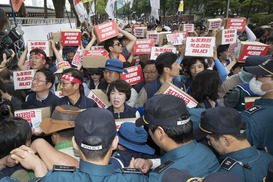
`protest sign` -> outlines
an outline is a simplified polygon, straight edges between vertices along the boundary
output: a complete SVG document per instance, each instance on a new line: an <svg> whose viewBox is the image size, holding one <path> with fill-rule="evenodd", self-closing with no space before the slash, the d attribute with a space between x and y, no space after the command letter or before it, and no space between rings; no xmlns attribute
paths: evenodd
<svg viewBox="0 0 273 182"><path fill-rule="evenodd" d="M136 65L139 64L140 60L139 56L135 56L133 59L133 61Z"/></svg>
<svg viewBox="0 0 273 182"><path fill-rule="evenodd" d="M27 60L24 62L24 66L28 67L26 68L29 69L30 69L30 62L31 61Z"/></svg>
<svg viewBox="0 0 273 182"><path fill-rule="evenodd" d="M141 24L136 24L138 23L134 24L133 23L131 32L134 33L134 29L137 27L141 27Z"/></svg>
<svg viewBox="0 0 273 182"><path fill-rule="evenodd" d="M81 44L81 33L80 29L62 29L61 32L62 45L65 46L80 46Z"/></svg>
<svg viewBox="0 0 273 182"><path fill-rule="evenodd" d="M186 32L177 32L173 34L168 34L167 37L168 42L171 42L173 46L174 45L182 45L183 40L187 38L188 36L188 32L184 31Z"/></svg>
<svg viewBox="0 0 273 182"><path fill-rule="evenodd" d="M192 32L194 32L194 24L183 24L183 31Z"/></svg>
<svg viewBox="0 0 273 182"><path fill-rule="evenodd" d="M159 56L158 55L164 52L171 52L176 53L176 48L171 48L157 47L152 47L151 55L150 60L157 60L155 59Z"/></svg>
<svg viewBox="0 0 273 182"><path fill-rule="evenodd" d="M41 49L46 53L47 57L49 57L53 56L52 48L50 42L47 40L29 40L28 43L28 48L29 52L33 49L37 48Z"/></svg>
<svg viewBox="0 0 273 182"><path fill-rule="evenodd" d="M135 37L143 38L146 37L147 29L147 27L135 27L134 32Z"/></svg>
<svg viewBox="0 0 273 182"><path fill-rule="evenodd" d="M59 98L63 97L62 91L55 91L55 95L59 97Z"/></svg>
<svg viewBox="0 0 273 182"><path fill-rule="evenodd" d="M51 113L50 111L50 107L44 107L42 108L33 109L19 110L15 111L14 114L17 117L21 117L25 119L35 131L36 132L42 131L40 129L40 124L42 120L42 119L49 118L50 118Z"/></svg>
<svg viewBox="0 0 273 182"><path fill-rule="evenodd" d="M107 50L103 47L105 46L93 46L92 45L91 50L100 51L105 51Z"/></svg>
<svg viewBox="0 0 273 182"><path fill-rule="evenodd" d="M185 92L180 89L173 84L167 81L160 87L161 88L157 91L156 95L161 94L167 94L175 96L181 98L185 101L186 106L190 107L188 108L193 108L197 106L198 102L193 98Z"/></svg>
<svg viewBox="0 0 273 182"><path fill-rule="evenodd" d="M246 18L228 18L226 25L226 27L224 28L229 29L237 29L237 31L243 31L245 30L246 22Z"/></svg>
<svg viewBox="0 0 273 182"><path fill-rule="evenodd" d="M32 80L34 76L35 73L34 70L28 70L24 71L15 71L13 72L14 84L14 89L16 90L29 89L31 88Z"/></svg>
<svg viewBox="0 0 273 182"><path fill-rule="evenodd" d="M110 21L97 25L93 28L95 28L95 33L97 37L97 41L100 42L104 41L119 35L119 32L116 24L114 20Z"/></svg>
<svg viewBox="0 0 273 182"><path fill-rule="evenodd" d="M215 37L187 37L186 44L186 49L185 56L203 57L207 57L208 58L213 57L213 48L215 45Z"/></svg>
<svg viewBox="0 0 273 182"><path fill-rule="evenodd" d="M84 51L84 49L82 49L79 47L76 52L73 59L71 64L77 67L81 64L82 60L82 55Z"/></svg>
<svg viewBox="0 0 273 182"><path fill-rule="evenodd" d="M118 131L122 123L126 122L135 123L135 120L136 122L137 118L124 118L122 119L115 119L116 127L117 131Z"/></svg>
<svg viewBox="0 0 273 182"><path fill-rule="evenodd" d="M217 33L216 38L216 43L217 45L221 45L232 44L236 42L237 30L235 29L223 29L225 30L221 30Z"/></svg>
<svg viewBox="0 0 273 182"><path fill-rule="evenodd" d="M155 46L154 45L154 43L153 39L138 39L134 45L133 49L134 55L139 54L151 54L151 47Z"/></svg>
<svg viewBox="0 0 273 182"><path fill-rule="evenodd" d="M61 32L51 32L51 39L55 42L61 42Z"/></svg>
<svg viewBox="0 0 273 182"><path fill-rule="evenodd" d="M151 32L147 32L147 39L153 39L154 40L154 44L157 45L159 44L159 40L160 34L159 33Z"/></svg>
<svg viewBox="0 0 273 182"><path fill-rule="evenodd" d="M97 51L85 50L83 54L83 58L82 63L84 68L93 68L104 67L107 59L107 51Z"/></svg>
<svg viewBox="0 0 273 182"><path fill-rule="evenodd" d="M124 68L128 71L127 75L126 73L122 73L121 75L121 79L125 80L126 81L131 85L134 85L144 80L142 70L140 65L135 66L126 68Z"/></svg>
<svg viewBox="0 0 273 182"><path fill-rule="evenodd" d="M245 42L241 42L240 49L240 54L238 62L245 62L246 58L249 56L257 55L261 56L265 56L269 47L268 45L258 42L251 42L243 41Z"/></svg>
<svg viewBox="0 0 273 182"><path fill-rule="evenodd" d="M241 45L240 41L236 41L235 43L230 44L229 48L228 49L228 58L230 59L233 54L234 54L236 59L239 58L240 52L240 43Z"/></svg>
<svg viewBox="0 0 273 182"><path fill-rule="evenodd" d="M215 30L216 28L216 30L221 28L222 23L222 19L220 18L213 18L215 19L210 19L206 20L208 21L208 29L211 30Z"/></svg>
<svg viewBox="0 0 273 182"><path fill-rule="evenodd" d="M105 109L109 107L111 104L108 100L108 98L106 94L100 89L94 89L90 90L90 91L88 95L88 99L89 98L95 101L97 104L99 108L105 108Z"/></svg>

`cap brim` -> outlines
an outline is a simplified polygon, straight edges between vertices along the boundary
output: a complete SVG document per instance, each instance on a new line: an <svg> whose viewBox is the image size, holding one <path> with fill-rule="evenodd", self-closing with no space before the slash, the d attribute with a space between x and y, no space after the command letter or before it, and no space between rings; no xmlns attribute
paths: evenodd
<svg viewBox="0 0 273 182"><path fill-rule="evenodd" d="M200 140L204 138L205 138L208 133L207 133L203 131L198 127L199 128L194 129L193 132L193 139L196 140Z"/></svg>
<svg viewBox="0 0 273 182"><path fill-rule="evenodd" d="M107 69L111 71L122 72L128 73L129 72L125 69L121 69L112 67L101 67L97 68L101 71L104 71L102 70Z"/></svg>
<svg viewBox="0 0 273 182"><path fill-rule="evenodd" d="M258 66L250 66L243 68L248 72L254 75L267 75L271 74L267 72L260 67Z"/></svg>
<svg viewBox="0 0 273 182"><path fill-rule="evenodd" d="M145 125L145 121L144 123L143 117L138 118L135 122L135 124L137 127L141 127L141 126Z"/></svg>
<svg viewBox="0 0 273 182"><path fill-rule="evenodd" d="M45 120L44 118L40 124L40 127L42 131L46 134L50 134L54 132L60 131L65 129L74 128L75 122L73 121L66 121L54 120L50 118L45 118Z"/></svg>

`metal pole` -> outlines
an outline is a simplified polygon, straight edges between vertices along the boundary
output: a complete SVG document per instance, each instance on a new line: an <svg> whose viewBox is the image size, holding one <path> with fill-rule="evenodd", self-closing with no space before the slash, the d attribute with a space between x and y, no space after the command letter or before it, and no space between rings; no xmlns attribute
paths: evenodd
<svg viewBox="0 0 273 182"><path fill-rule="evenodd" d="M224 17L228 18L229 12L229 10L230 0L227 0L226 7L226 16Z"/></svg>
<svg viewBox="0 0 273 182"><path fill-rule="evenodd" d="M72 27L69 16L68 12L65 6L66 13L69 21L70 27L72 30Z"/></svg>
<svg viewBox="0 0 273 182"><path fill-rule="evenodd" d="M152 19L151 14L151 7L150 0L149 0L149 4L150 12L150 21L149 19L150 25L150 32L152 28L151 21L151 17Z"/></svg>

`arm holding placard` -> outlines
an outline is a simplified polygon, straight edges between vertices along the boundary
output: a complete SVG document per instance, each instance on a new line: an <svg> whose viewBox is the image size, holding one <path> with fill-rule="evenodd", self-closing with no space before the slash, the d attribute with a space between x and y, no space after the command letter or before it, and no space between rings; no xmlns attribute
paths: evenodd
<svg viewBox="0 0 273 182"><path fill-rule="evenodd" d="M97 39L96 40L96 36L94 32L94 28L92 28L92 38L90 42L89 42L85 48L85 50L91 50L92 45L93 46Z"/></svg>
<svg viewBox="0 0 273 182"><path fill-rule="evenodd" d="M55 55L58 62L59 64L59 62L63 62L64 61L61 54L60 53L56 48L55 43L53 40L50 40L50 42L52 47L52 51L53 50Z"/></svg>
<svg viewBox="0 0 273 182"><path fill-rule="evenodd" d="M252 30L249 29L248 26L245 26L245 31L247 35L247 41L250 42L255 42L256 41L256 37L254 33L253 34Z"/></svg>
<svg viewBox="0 0 273 182"><path fill-rule="evenodd" d="M123 30L117 25L118 31L124 35L128 40L129 38L129 42L126 46L127 49L129 53L132 53L133 52L133 48L135 43L137 39L135 36Z"/></svg>
<svg viewBox="0 0 273 182"><path fill-rule="evenodd" d="M224 66L217 57L217 53L216 46L214 48L213 60L214 58L215 65L217 69L217 71L220 77L222 82L225 80L228 75L228 72Z"/></svg>
<svg viewBox="0 0 273 182"><path fill-rule="evenodd" d="M235 54L234 52L231 56L231 60L230 64L227 65L226 68L229 73L230 71L234 65L238 62L238 59L235 58Z"/></svg>
<svg viewBox="0 0 273 182"><path fill-rule="evenodd" d="M17 65L20 71L24 71L28 69L27 68L24 64L27 56L28 51L28 47L27 45L24 51L20 57L19 61L18 61Z"/></svg>

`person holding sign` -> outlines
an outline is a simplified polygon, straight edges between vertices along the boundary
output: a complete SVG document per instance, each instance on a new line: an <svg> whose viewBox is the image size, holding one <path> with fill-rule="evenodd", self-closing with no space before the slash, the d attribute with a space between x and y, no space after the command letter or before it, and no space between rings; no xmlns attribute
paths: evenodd
<svg viewBox="0 0 273 182"><path fill-rule="evenodd" d="M88 98L84 95L83 78L82 74L79 70L72 68L70 68L63 71L63 74L59 84L63 95L65 96L63 97L58 99L57 104L58 105L72 105L81 109L86 109L92 107L97 107L97 105L93 100Z"/></svg>
<svg viewBox="0 0 273 182"><path fill-rule="evenodd" d="M168 81L172 83L179 88L183 88L184 90L184 84L181 82L174 80L175 77L179 76L180 68L180 66L177 61L179 57L175 54L171 52L163 52L165 53L161 53L156 59L156 63L155 61L157 72L158 70L159 77L150 83L146 85L140 90L138 98L135 104L136 108L140 107L144 107L143 106L147 99L154 96L155 94L160 88L165 81Z"/></svg>
<svg viewBox="0 0 273 182"><path fill-rule="evenodd" d="M112 105L109 107L107 109L112 112L115 119L128 118L136 118L140 117L140 115L138 111L137 111L133 108L125 103L127 101L128 101L131 95L131 86L124 80L119 79L111 83L110 85L107 93L108 99L111 103Z"/></svg>

